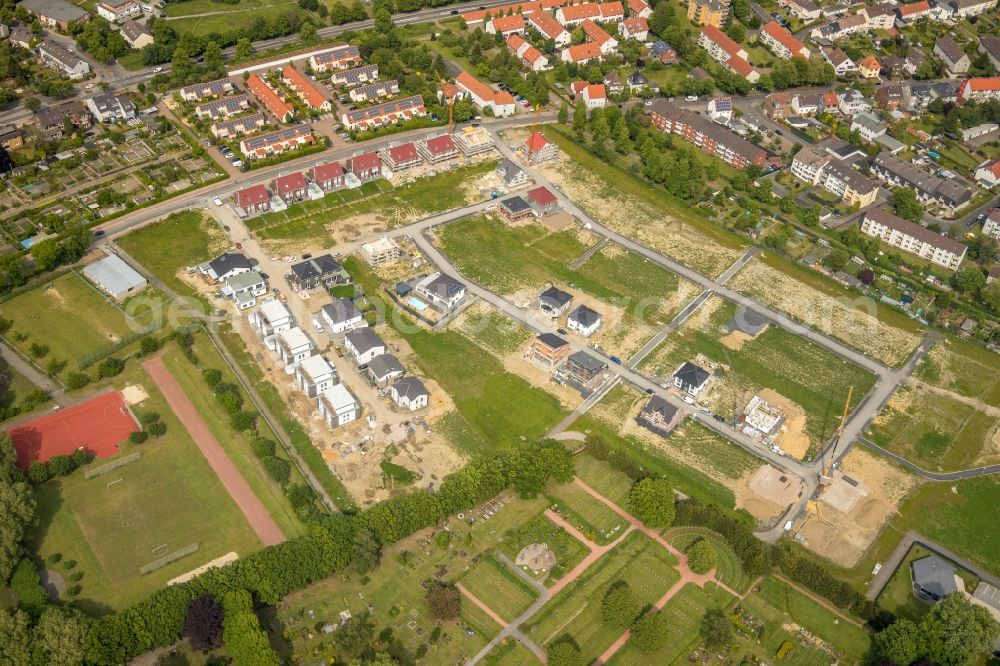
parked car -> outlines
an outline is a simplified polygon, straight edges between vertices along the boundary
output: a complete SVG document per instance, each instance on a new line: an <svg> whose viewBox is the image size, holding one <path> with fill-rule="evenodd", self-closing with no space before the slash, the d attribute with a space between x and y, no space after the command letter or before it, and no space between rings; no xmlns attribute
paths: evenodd
<svg viewBox="0 0 1000 666"><path fill-rule="evenodd" d="M154 67L152 71L155 73L159 73L163 71L163 68L159 66L155 67Z"/></svg>
<svg viewBox="0 0 1000 666"><path fill-rule="evenodd" d="M682 400L686 403L690 405L694 405L695 403L694 399L690 396L688 395L684 395L683 397L682 395Z"/></svg>
<svg viewBox="0 0 1000 666"><path fill-rule="evenodd" d="M217 196L213 196L212 198L213 202L216 206L222 206L223 204L222 200Z"/></svg>
<svg viewBox="0 0 1000 666"><path fill-rule="evenodd" d="M689 96L686 96L685 101L689 102L693 102L698 101L698 96L691 95L687 95Z"/></svg>

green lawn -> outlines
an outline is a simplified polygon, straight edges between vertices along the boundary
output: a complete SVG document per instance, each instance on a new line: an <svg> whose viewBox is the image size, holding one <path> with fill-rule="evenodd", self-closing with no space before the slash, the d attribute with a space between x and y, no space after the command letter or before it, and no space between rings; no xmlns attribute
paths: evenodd
<svg viewBox="0 0 1000 666"><path fill-rule="evenodd" d="M894 397L895 406L887 407L873 424L869 436L875 443L910 460L928 470L962 470L984 462L980 457L988 447L997 425L997 419L973 407L946 396L913 386L900 386Z"/></svg>
<svg viewBox="0 0 1000 666"><path fill-rule="evenodd" d="M944 335L935 344L918 366L915 376L925 382L968 397L973 397L995 407L1000 407L1000 373L996 372L997 365L1000 361L1000 356L983 346L971 343L949 335Z"/></svg>
<svg viewBox="0 0 1000 666"><path fill-rule="evenodd" d="M0 408L6 409L14 406L21 402L25 397L37 389L35 385L23 375L10 366L6 364L3 370L4 383L2 392L0 392Z"/></svg>
<svg viewBox="0 0 1000 666"><path fill-rule="evenodd" d="M677 562L663 547L641 534L635 532L585 571L579 578L562 590L541 609L526 625L525 631L535 642L543 646L567 634L573 637L582 648L585 664L597 657L622 633L622 629L605 624L600 616L600 603L610 587L619 581L627 582L644 604L652 604L680 578L673 566Z"/></svg>
<svg viewBox="0 0 1000 666"><path fill-rule="evenodd" d="M567 573L587 555L588 549L577 539L543 515L539 514L508 530L503 534L499 549L512 561L516 561L517 556L524 547L534 543L546 543L556 558L556 565L548 572L534 572L528 569L526 572L550 586Z"/></svg>
<svg viewBox="0 0 1000 666"><path fill-rule="evenodd" d="M158 302L162 299L153 289L134 296L122 306L107 298L80 274L70 272L36 289L20 294L4 303L3 315L13 323L6 334L7 339L28 356L34 343L49 349L43 357L34 360L42 369L53 359L64 362L64 367L59 374L64 379L68 373L80 371L77 362L83 357L120 339L136 330L143 330L149 323L148 317L134 317L126 313L145 311L148 306L141 299L149 299L149 303Z"/></svg>
<svg viewBox="0 0 1000 666"><path fill-rule="evenodd" d="M918 544L911 547L906 556L881 592L876 600L880 607L894 613L899 617L917 621L930 609L930 605L918 599L913 593L912 575L910 568L912 562L932 553Z"/></svg>
<svg viewBox="0 0 1000 666"><path fill-rule="evenodd" d="M716 571L715 575L718 580L732 589L741 593L746 591L752 581L744 573L742 564L730 545L717 533L705 528L693 527L678 527L667 530L664 535L671 544L683 553L695 540L704 539L711 543L716 553Z"/></svg>
<svg viewBox="0 0 1000 666"><path fill-rule="evenodd" d="M505 565L487 553L459 581L466 589L482 601L502 618L509 622L513 620L526 610L538 597L538 592Z"/></svg>
<svg viewBox="0 0 1000 666"><path fill-rule="evenodd" d="M559 513L591 540L602 545L611 542L621 534L628 524L626 520L602 502L595 498L573 483L558 485L550 485L547 495L558 508Z"/></svg>
<svg viewBox="0 0 1000 666"><path fill-rule="evenodd" d="M131 232L116 242L140 264L178 294L193 295L195 291L177 276L178 272L213 258L214 254L224 251L229 244L222 231L210 216L194 211L187 211L169 216L162 221Z"/></svg>
<svg viewBox="0 0 1000 666"><path fill-rule="evenodd" d="M457 168L436 176L417 179L410 183L394 187L387 181L381 180L368 183L355 190L343 190L332 193L322 199L294 205L284 211L268 213L250 220L247 226L262 240L306 240L328 244L333 240L327 225L356 215L371 214L384 220L388 228L428 215L463 206L466 200L462 185L468 180L489 172L496 166L493 161L465 167Z"/></svg>
<svg viewBox="0 0 1000 666"><path fill-rule="evenodd" d="M662 611L668 619L667 626L668 639L665 646L657 652L649 653L642 651L629 640L608 664L613 666L657 664L671 664L682 655L687 654L690 645L697 640L699 623L706 610L711 607L727 607L734 597L715 586L710 585L703 589L688 583L665 605Z"/></svg>
<svg viewBox="0 0 1000 666"><path fill-rule="evenodd" d="M600 493L623 508L627 506L628 497L633 481L626 474L614 469L610 465L587 454L583 454L575 457L576 476Z"/></svg>
<svg viewBox="0 0 1000 666"><path fill-rule="evenodd" d="M478 309L474 306L467 310L458 329L464 334L502 360L517 350L534 334L530 330L513 321L497 310L489 306L483 306L485 311Z"/></svg>
<svg viewBox="0 0 1000 666"><path fill-rule="evenodd" d="M719 341L725 334L724 326L732 320L738 311L735 303L724 301L701 326L696 325L697 315L646 358L640 367L656 376L667 377L684 362L700 354L728 368L736 377L727 377L719 391L720 402L726 402L728 398L724 393L750 395L764 388L769 388L801 406L806 416L806 431L816 449L822 446L837 428L849 387L854 386L851 408L859 403L875 383L875 375L857 366L847 363L830 352L784 329L772 324L755 338L746 341L738 352ZM733 405L717 406L721 413L730 416L729 410L743 408L745 404Z"/></svg>
<svg viewBox="0 0 1000 666"><path fill-rule="evenodd" d="M147 597L153 591L164 586L168 580L233 550L241 557L260 548L260 543L233 501L152 382L138 364L129 364L120 381L141 384L149 394L148 399L133 409L139 413L158 412L167 426L167 434L138 446L125 444L125 452L140 451L142 459L91 480L84 479L82 470L38 487L38 523L29 542L42 561L56 553L78 562L77 570L84 572L79 605L93 615L120 609ZM138 569L162 555L197 542L200 550L143 577Z"/></svg>

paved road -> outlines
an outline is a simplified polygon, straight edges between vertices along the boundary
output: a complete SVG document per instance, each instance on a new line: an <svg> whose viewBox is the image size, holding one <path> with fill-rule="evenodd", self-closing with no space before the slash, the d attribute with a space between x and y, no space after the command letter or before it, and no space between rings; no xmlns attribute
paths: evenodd
<svg viewBox="0 0 1000 666"><path fill-rule="evenodd" d="M888 559L884 563L869 585L866 595L866 599L873 600L877 597L901 563L912 545L919 544L975 574L980 579L996 587L1000 587L1000 579L969 562L949 549L913 531L908 531Z"/></svg>
<svg viewBox="0 0 1000 666"><path fill-rule="evenodd" d="M0 342L0 355L12 369L24 376L33 384L47 393L61 407L69 406L75 402L65 395L63 387L54 380L38 370L4 342Z"/></svg>
<svg viewBox="0 0 1000 666"><path fill-rule="evenodd" d="M1000 474L1000 464L980 467L951 472L932 472L925 470L914 463L892 452L887 450L863 436L859 435L857 441L864 446L873 450L905 467L924 478L935 481L947 482L996 474Z"/></svg>

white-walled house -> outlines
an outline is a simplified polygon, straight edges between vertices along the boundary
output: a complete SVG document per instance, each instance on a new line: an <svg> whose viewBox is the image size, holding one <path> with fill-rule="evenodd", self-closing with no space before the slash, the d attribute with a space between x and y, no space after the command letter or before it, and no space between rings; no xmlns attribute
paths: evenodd
<svg viewBox="0 0 1000 666"><path fill-rule="evenodd" d="M404 377L394 383L391 390L391 396L396 405L404 409L411 411L415 411L428 405L429 395L423 383L418 379L414 377Z"/></svg>
<svg viewBox="0 0 1000 666"><path fill-rule="evenodd" d="M270 350L275 350L274 336L290 329L292 325L291 315L283 303L276 299L272 299L263 303L256 312L251 315L250 322Z"/></svg>
<svg viewBox="0 0 1000 666"><path fill-rule="evenodd" d="M334 334L339 334L352 329L367 326L362 314L353 301L343 298L335 298L331 303L323 306L320 313L320 319L329 333Z"/></svg>
<svg viewBox="0 0 1000 666"><path fill-rule="evenodd" d="M354 397L343 384L336 384L318 396L318 411L329 427L335 429L357 419L360 411L360 406Z"/></svg>
<svg viewBox="0 0 1000 666"><path fill-rule="evenodd" d="M296 381L308 398L316 398L333 386L337 378L335 370L326 359L319 355L315 355L302 360L296 369Z"/></svg>
<svg viewBox="0 0 1000 666"><path fill-rule="evenodd" d="M345 335L344 344L359 365L367 364L374 358L386 352L386 345L381 339L371 328L365 327L351 330Z"/></svg>
<svg viewBox="0 0 1000 666"><path fill-rule="evenodd" d="M312 355L314 345L302 329L296 326L278 334L277 343L277 352L279 357L285 365L297 364Z"/></svg>
<svg viewBox="0 0 1000 666"><path fill-rule="evenodd" d="M580 305L568 315L567 324L568 329L579 333L585 337L588 337L598 330L602 322L602 318L600 314L592 309L584 305Z"/></svg>
<svg viewBox="0 0 1000 666"><path fill-rule="evenodd" d="M673 383L675 387L693 396L697 396L707 385L711 375L704 369L689 362L685 362L673 375Z"/></svg>

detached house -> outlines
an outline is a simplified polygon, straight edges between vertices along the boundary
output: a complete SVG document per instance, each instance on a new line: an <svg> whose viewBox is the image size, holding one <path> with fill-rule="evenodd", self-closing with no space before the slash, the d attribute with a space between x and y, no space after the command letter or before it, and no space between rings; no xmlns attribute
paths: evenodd
<svg viewBox="0 0 1000 666"><path fill-rule="evenodd" d="M553 368L563 363L569 355L571 350L569 344L562 338L552 333L543 333L534 338L528 347L526 355L536 362L546 367Z"/></svg>
<svg viewBox="0 0 1000 666"><path fill-rule="evenodd" d="M270 195L267 189L262 185L256 185L237 191L234 196L237 206L249 214L254 213L270 211Z"/></svg>
<svg viewBox="0 0 1000 666"><path fill-rule="evenodd" d="M400 172L422 164L422 160L416 146L412 141L401 145L388 147L379 152L379 156L385 166L392 171L396 172Z"/></svg>
<svg viewBox="0 0 1000 666"><path fill-rule="evenodd" d="M539 306L542 312L553 318L559 317L569 306L572 301L572 296L568 293L554 286L552 286L539 293Z"/></svg>
<svg viewBox="0 0 1000 666"><path fill-rule="evenodd" d="M129 45L132 49L139 50L154 43L154 38L152 32L144 25L133 20L127 20L121 26L120 33L123 38Z"/></svg>
<svg viewBox="0 0 1000 666"><path fill-rule="evenodd" d="M321 356L317 354L304 359L300 362L295 371L296 381L308 398L313 399L332 388L336 382L337 378L336 372L329 362Z"/></svg>
<svg viewBox="0 0 1000 666"><path fill-rule="evenodd" d="M431 165L439 164L459 157L459 151L450 134L444 134L437 136L421 140L417 142L417 149L421 157Z"/></svg>
<svg viewBox="0 0 1000 666"><path fill-rule="evenodd" d="M598 330L602 322L602 318L600 314L592 309L584 305L580 305L568 315L567 328L580 334L585 337L588 337Z"/></svg>
<svg viewBox="0 0 1000 666"><path fill-rule="evenodd" d="M332 192L345 186L345 173L343 168L339 162L334 161L328 163L316 165L311 171L311 179L319 188L325 192Z"/></svg>
<svg viewBox="0 0 1000 666"><path fill-rule="evenodd" d="M669 403L660 396L652 395L638 415L637 419L639 423L661 434L668 434L683 418L683 412Z"/></svg>
<svg viewBox="0 0 1000 666"><path fill-rule="evenodd" d="M314 345L305 333L298 326L294 326L278 334L277 339L277 352L280 359L286 366L299 363L312 355Z"/></svg>
<svg viewBox="0 0 1000 666"><path fill-rule="evenodd" d="M40 59L48 66L57 70L72 80L76 80L85 77L90 71L90 65L81 58L55 42L50 40L44 40L37 48Z"/></svg>
<svg viewBox="0 0 1000 666"><path fill-rule="evenodd" d="M377 152L373 151L352 157L347 160L347 167L350 172L362 182L365 182L381 178L381 161Z"/></svg>
<svg viewBox="0 0 1000 666"><path fill-rule="evenodd" d="M391 354L385 353L372 358L368 365L367 372L376 386L383 387L390 385L404 374L405 370L396 357Z"/></svg>
<svg viewBox="0 0 1000 666"><path fill-rule="evenodd" d="M330 428L337 428L357 419L360 412L360 405L343 384L335 384L330 388L319 395L318 408L320 414Z"/></svg>
<svg viewBox="0 0 1000 666"><path fill-rule="evenodd" d="M590 110L605 107L607 102L607 94L604 84L591 84L586 81L576 81L571 86L571 91L574 96L584 102L586 109Z"/></svg>
<svg viewBox="0 0 1000 666"><path fill-rule="evenodd" d="M707 385L711 375L705 370L689 362L685 362L673 375L673 385L682 391L692 396L697 396Z"/></svg>
<svg viewBox="0 0 1000 666"><path fill-rule="evenodd" d="M226 286L222 289L223 294L232 297L239 310L245 310L255 306L257 298L267 294L267 283L262 274L255 270L239 274L226 280Z"/></svg>
<svg viewBox="0 0 1000 666"><path fill-rule="evenodd" d="M850 57L843 50L838 47L823 47L821 50L822 57L834 68L835 73L838 78L843 78L857 71L858 67Z"/></svg>
<svg viewBox="0 0 1000 666"><path fill-rule="evenodd" d="M331 303L322 306L319 316L327 331L334 336L353 329L367 326L362 314L353 301L345 298L335 298Z"/></svg>
<svg viewBox="0 0 1000 666"><path fill-rule="evenodd" d="M631 39L643 42L647 40L649 32L649 27L648 22L645 17L637 16L634 15L619 24L619 34L625 39Z"/></svg>
<svg viewBox="0 0 1000 666"><path fill-rule="evenodd" d="M525 143L524 149L527 156L531 162L538 164L553 160L558 157L558 150L557 146L546 139L541 133L534 131L529 136Z"/></svg>
<svg viewBox="0 0 1000 666"><path fill-rule="evenodd" d="M418 379L414 377L403 377L393 384L391 390L391 396L396 405L404 409L411 411L415 411L428 405L429 395L423 383Z"/></svg>
<svg viewBox="0 0 1000 666"><path fill-rule="evenodd" d="M249 320L260 337L272 352L275 348L274 336L290 329L292 325L292 317L286 307L277 298L262 303L257 312L252 313Z"/></svg>
<svg viewBox="0 0 1000 666"><path fill-rule="evenodd" d="M385 354L386 350L386 345L374 331L368 327L354 328L347 332L344 338L344 345L354 358L358 365L363 365L368 363L377 356Z"/></svg>
<svg viewBox="0 0 1000 666"><path fill-rule="evenodd" d="M106 0L102 2L95 3L95 9L98 15L112 23L117 23L137 16L141 16L143 12L139 4L136 0L124 0L120 1L112 0Z"/></svg>
<svg viewBox="0 0 1000 666"><path fill-rule="evenodd" d="M272 189L286 204L290 204L301 201L306 198L308 191L308 184L304 175L300 172L295 172L277 178L272 184Z"/></svg>
<svg viewBox="0 0 1000 666"><path fill-rule="evenodd" d="M249 272L255 268L255 264L242 253L236 253L226 252L207 262L200 265L199 269L203 275L213 282L223 282L241 274Z"/></svg>
<svg viewBox="0 0 1000 666"><path fill-rule="evenodd" d="M933 50L934 55L940 59L944 65L948 76L952 78L956 78L967 73L971 65L971 62L968 56L955 40L950 35L944 35L937 40Z"/></svg>
<svg viewBox="0 0 1000 666"><path fill-rule="evenodd" d="M436 272L424 277L416 283L414 290L417 294L433 304L447 310L453 309L466 295L466 286L445 273Z"/></svg>

